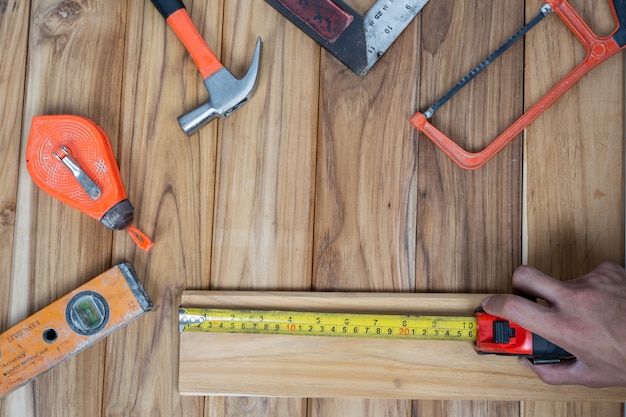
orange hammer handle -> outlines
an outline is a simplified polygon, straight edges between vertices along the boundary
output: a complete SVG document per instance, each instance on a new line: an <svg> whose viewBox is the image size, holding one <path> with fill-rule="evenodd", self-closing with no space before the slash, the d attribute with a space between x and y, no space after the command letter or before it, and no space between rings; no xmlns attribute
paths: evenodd
<svg viewBox="0 0 626 417"><path fill-rule="evenodd" d="M194 61L204 80L224 67L206 43L197 29L186 10L181 0L152 0L152 2L162 15L184 45Z"/></svg>
<svg viewBox="0 0 626 417"><path fill-rule="evenodd" d="M465 169L476 169L481 167L510 142L589 71L626 47L625 43L616 41L626 28L620 25L626 14L625 10L616 10L614 3L612 7L612 12L618 26L607 38L598 38L566 0L548 0L547 2L585 46L587 51L586 58L516 121L480 152L471 152L463 148L430 123L422 113L418 112L410 120L411 124L436 144L440 149L460 166Z"/></svg>

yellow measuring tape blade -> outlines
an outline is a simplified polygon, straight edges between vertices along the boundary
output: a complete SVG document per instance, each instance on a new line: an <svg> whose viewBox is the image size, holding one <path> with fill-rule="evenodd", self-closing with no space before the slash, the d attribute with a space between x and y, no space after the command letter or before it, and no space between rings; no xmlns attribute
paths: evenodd
<svg viewBox="0 0 626 417"><path fill-rule="evenodd" d="M321 336L433 340L476 341L476 317L419 316L365 313L343 313L280 311L191 308L181 307L179 311L179 331L184 332L202 332L225 333L300 335Z"/></svg>

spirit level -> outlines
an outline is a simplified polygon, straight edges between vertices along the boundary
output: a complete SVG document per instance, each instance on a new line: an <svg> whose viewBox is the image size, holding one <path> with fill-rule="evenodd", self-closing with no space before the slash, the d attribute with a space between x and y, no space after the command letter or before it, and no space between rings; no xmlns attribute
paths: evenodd
<svg viewBox="0 0 626 417"><path fill-rule="evenodd" d="M479 309L473 317L424 316L385 314L341 313L315 312L217 309L180 307L179 312L179 332L197 332L294 335L303 336L321 336L429 340L443 340L474 341L476 351L480 354L492 354L526 356L537 364L555 363L574 358L571 354L541 337L530 332L507 320L490 315Z"/></svg>
<svg viewBox="0 0 626 417"><path fill-rule="evenodd" d="M41 374L90 346L139 317L152 308L152 303L130 263L122 263L108 270L9 329L0 335L0 398L32 380Z"/></svg>

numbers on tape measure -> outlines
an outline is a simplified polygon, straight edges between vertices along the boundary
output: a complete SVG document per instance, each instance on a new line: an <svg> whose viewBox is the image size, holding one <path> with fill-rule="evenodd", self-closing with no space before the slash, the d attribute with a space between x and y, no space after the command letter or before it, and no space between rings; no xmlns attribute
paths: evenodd
<svg viewBox="0 0 626 417"><path fill-rule="evenodd" d="M300 312L207 309L206 309L181 308L179 322L181 331L257 334L317 335L322 336L355 337L454 340L462 340L471 341L475 340L475 321L473 317L446 317L391 315Z"/></svg>

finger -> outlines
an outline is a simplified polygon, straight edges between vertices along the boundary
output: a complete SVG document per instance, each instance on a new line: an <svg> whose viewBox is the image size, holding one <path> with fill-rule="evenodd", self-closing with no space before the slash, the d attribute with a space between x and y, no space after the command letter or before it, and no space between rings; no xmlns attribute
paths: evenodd
<svg viewBox="0 0 626 417"><path fill-rule="evenodd" d="M609 262L604 262L596 267L594 270L587 274L578 278L568 281L567 284L571 286L584 286L589 285L590 282L599 283L606 285L610 285L614 284L621 285L626 281L626 270L619 265Z"/></svg>
<svg viewBox="0 0 626 417"><path fill-rule="evenodd" d="M615 263L611 262L603 262L596 267L592 272L610 275L614 277L619 281L626 280L626 271L624 267Z"/></svg>
<svg viewBox="0 0 626 417"><path fill-rule="evenodd" d="M603 386L602 380L591 370L583 362L575 360L566 361L558 364L546 365L534 365L527 359L525 358L519 362L533 370L542 381L548 384L555 385L561 385L572 384L585 385L591 387L599 387Z"/></svg>
<svg viewBox="0 0 626 417"><path fill-rule="evenodd" d="M553 278L534 268L529 266L520 266L515 271L512 278L514 288L524 294L530 295L534 297L542 298L552 305L562 299L564 289L566 288L562 282Z"/></svg>
<svg viewBox="0 0 626 417"><path fill-rule="evenodd" d="M516 295L493 295L483 300L482 307L489 314L504 318L515 323L529 331L544 336L549 335L554 328L556 319L553 312L550 308Z"/></svg>

